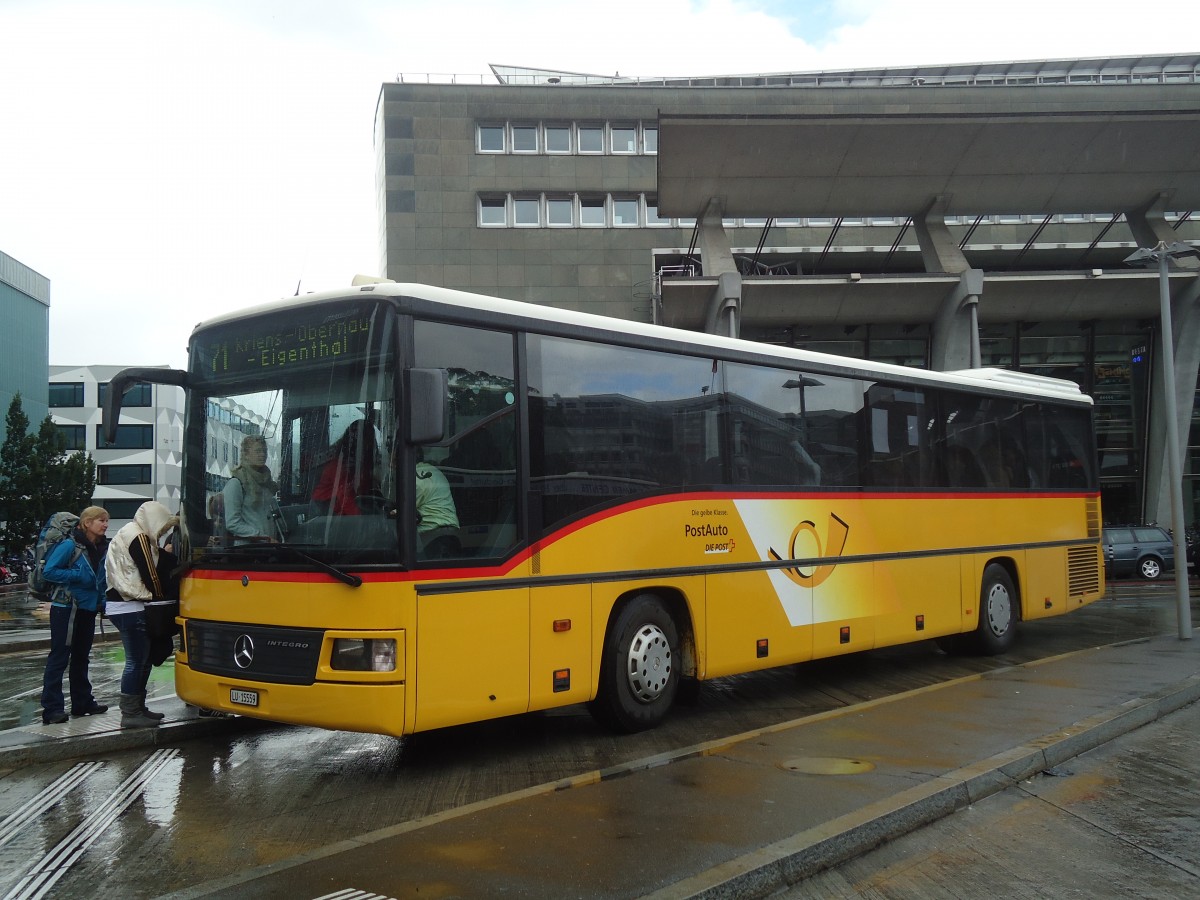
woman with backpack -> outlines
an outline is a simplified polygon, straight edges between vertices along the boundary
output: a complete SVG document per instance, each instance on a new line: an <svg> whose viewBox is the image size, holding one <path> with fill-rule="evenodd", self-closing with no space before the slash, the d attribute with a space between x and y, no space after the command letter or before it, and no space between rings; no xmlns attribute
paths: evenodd
<svg viewBox="0 0 1200 900"><path fill-rule="evenodd" d="M94 636L97 614L102 609L106 588L105 557L108 543L106 532L109 525L109 514L103 507L89 506L82 512L70 538L59 541L45 556L44 579L53 585L50 614L51 644L44 675L42 696L43 724L56 724L68 721L62 685L63 672L68 672L72 716L98 715L107 711L107 706L95 700L88 674L88 662Z"/></svg>

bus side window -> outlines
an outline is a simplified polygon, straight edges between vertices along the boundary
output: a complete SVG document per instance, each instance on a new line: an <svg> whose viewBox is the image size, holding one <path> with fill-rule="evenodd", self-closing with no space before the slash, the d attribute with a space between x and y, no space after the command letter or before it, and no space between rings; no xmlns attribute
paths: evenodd
<svg viewBox="0 0 1200 900"><path fill-rule="evenodd" d="M424 460L445 477L459 523L452 536L446 526L428 542L418 541L420 558L432 558L435 552L445 558L492 558L502 556L516 543L516 392L514 339L512 333L417 320L414 324L415 363L420 367L445 369L447 376L447 428L445 441L423 448Z"/></svg>

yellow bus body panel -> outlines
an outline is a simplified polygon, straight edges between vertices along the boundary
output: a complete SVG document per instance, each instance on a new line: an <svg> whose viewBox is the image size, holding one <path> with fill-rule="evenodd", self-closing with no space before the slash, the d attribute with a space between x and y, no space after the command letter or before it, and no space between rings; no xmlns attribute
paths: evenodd
<svg viewBox="0 0 1200 900"><path fill-rule="evenodd" d="M181 653L177 670L180 697L198 705L323 727L397 734L562 706L595 698L606 632L617 604L638 593L655 593L675 611L690 673L702 679L975 630L983 568L996 561L1012 572L1025 620L1061 614L1103 596L1103 578L1098 536L1086 537L1097 510L1095 496L845 494L723 496L708 494L639 500L583 518L530 548L506 568L373 573L356 589L319 574L194 573L185 581L182 618L323 630L316 684L291 686L233 679L195 672ZM396 635L399 643L395 673L336 672L328 667L333 639ZM236 709L229 701L229 689L259 690L258 709ZM1088 577L1069 575L1069 563Z"/></svg>

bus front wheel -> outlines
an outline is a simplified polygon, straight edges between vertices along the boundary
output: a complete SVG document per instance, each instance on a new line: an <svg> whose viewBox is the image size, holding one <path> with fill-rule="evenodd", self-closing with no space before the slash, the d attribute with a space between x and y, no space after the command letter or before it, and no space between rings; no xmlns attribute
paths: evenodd
<svg viewBox="0 0 1200 900"><path fill-rule="evenodd" d="M981 586L978 624L974 637L979 652L989 655L997 655L1009 649L1015 641L1018 612L1017 595L1008 571L1000 564L992 563L985 568Z"/></svg>
<svg viewBox="0 0 1200 900"><path fill-rule="evenodd" d="M601 663L598 693L590 708L597 720L617 731L631 733L656 727L665 719L679 690L681 676L678 666L678 630L672 617L659 599L651 595L641 595L634 598L620 611L606 636Z"/></svg>

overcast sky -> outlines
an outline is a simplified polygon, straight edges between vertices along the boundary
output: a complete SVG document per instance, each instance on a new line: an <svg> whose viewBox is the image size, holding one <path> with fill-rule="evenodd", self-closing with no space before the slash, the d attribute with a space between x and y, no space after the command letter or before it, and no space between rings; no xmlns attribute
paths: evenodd
<svg viewBox="0 0 1200 900"><path fill-rule="evenodd" d="M0 0L0 249L51 280L50 363L66 365L184 365L187 336L196 322L215 314L295 293L347 286L355 273L378 275L378 232L374 193L373 120L380 85L400 74L488 74L491 63L629 76L738 74L823 69L1197 52L1191 29L1163 30L1148 13L1139 22L1131 5L1110 0L682 0L338 0L132 0L128 2Z"/></svg>

